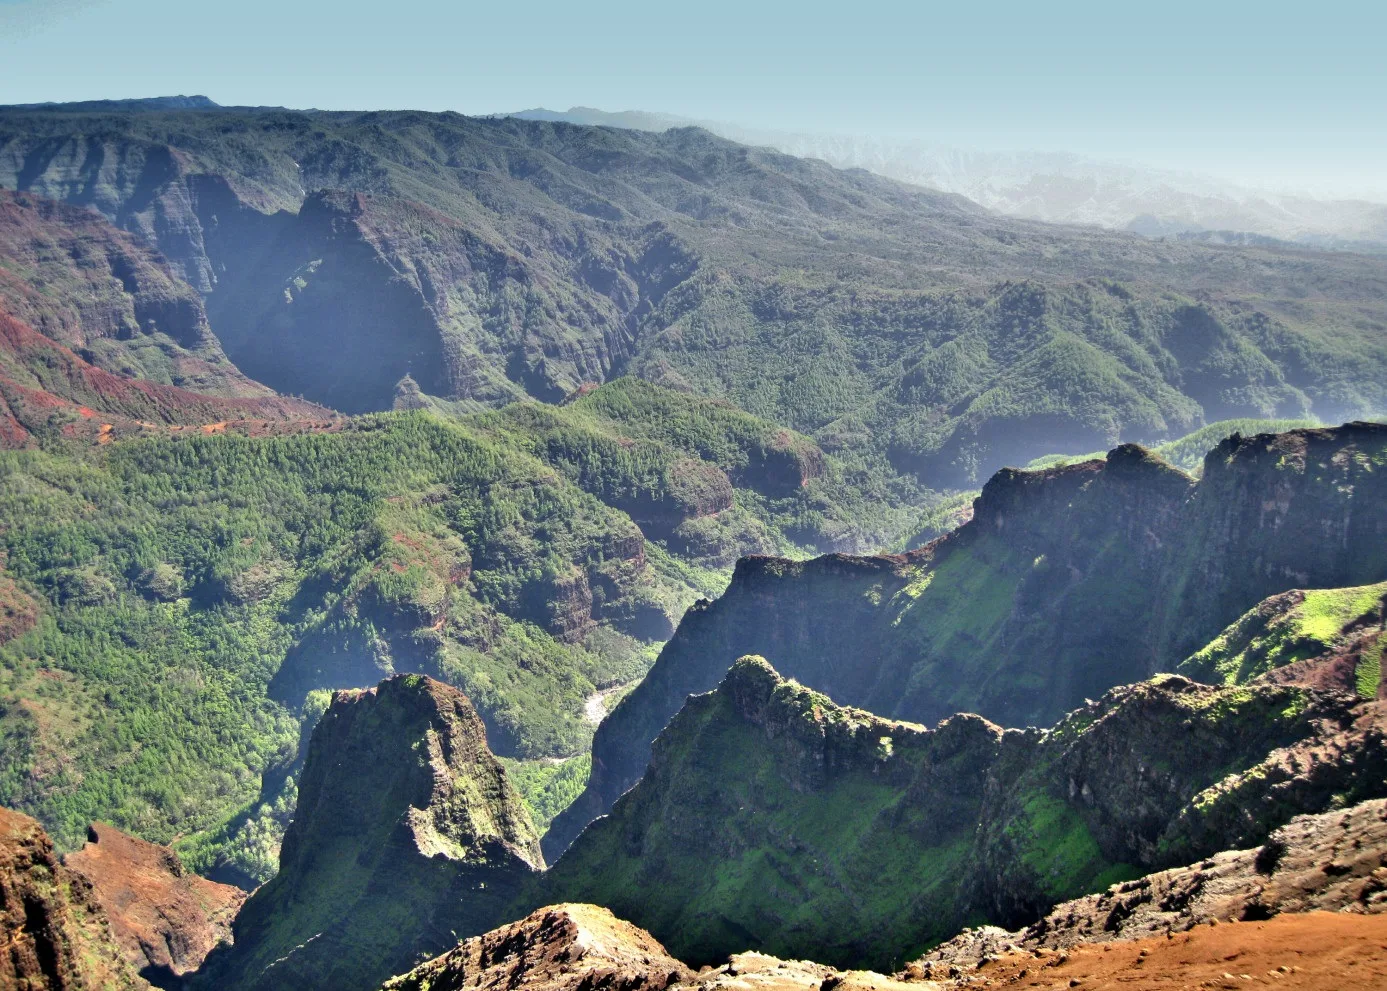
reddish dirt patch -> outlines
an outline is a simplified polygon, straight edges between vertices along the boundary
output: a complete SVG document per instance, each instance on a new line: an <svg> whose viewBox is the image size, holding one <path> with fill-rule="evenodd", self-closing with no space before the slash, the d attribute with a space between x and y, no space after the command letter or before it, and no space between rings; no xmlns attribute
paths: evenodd
<svg viewBox="0 0 1387 991"><path fill-rule="evenodd" d="M1015 988L1067 988L1132 991L1172 991L1176 989L1236 989L1271 987L1309 991L1377 991L1387 988L1387 915L1316 912L1278 916L1268 921L1204 925L1170 937L1080 945L1063 952L1008 954L978 970L969 985Z"/></svg>
<svg viewBox="0 0 1387 991"><path fill-rule="evenodd" d="M239 889L211 881L186 871L176 855L169 849L127 835L105 824L92 824L85 847L65 857L66 866L87 878L109 917L113 936L137 970L166 975L182 975L197 968L210 950L220 942L231 938L230 924L247 895Z"/></svg>
<svg viewBox="0 0 1387 991"><path fill-rule="evenodd" d="M0 645L19 636L33 628L38 619L39 609L37 602L20 588L3 570L3 561L0 559Z"/></svg>

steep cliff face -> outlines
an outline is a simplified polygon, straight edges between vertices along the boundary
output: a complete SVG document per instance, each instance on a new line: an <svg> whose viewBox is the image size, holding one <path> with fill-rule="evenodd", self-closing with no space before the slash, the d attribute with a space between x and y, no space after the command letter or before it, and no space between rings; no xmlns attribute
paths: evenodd
<svg viewBox="0 0 1387 991"><path fill-rule="evenodd" d="M1387 717L1376 702L1289 686L1214 688L1173 676L1114 690L1047 731L1002 729L976 716L955 716L931 730L836 705L823 695L781 678L759 657L739 660L715 692L691 698L656 741L648 772L606 817L592 824L538 885L544 896L596 902L648 929L684 960L707 963L748 945L782 957L807 956L835 966L893 967L972 918L1017 922L1033 919L1061 899L1105 887L1110 881L1257 842L1296 814L1381 795L1387 790Z"/></svg>
<svg viewBox="0 0 1387 991"><path fill-rule="evenodd" d="M541 909L521 920L465 941L447 953L385 984L386 991L462 991L466 988L505 991L658 991L693 978L693 973L647 933L594 905L562 904Z"/></svg>
<svg viewBox="0 0 1387 991"><path fill-rule="evenodd" d="M138 991L149 986L135 974L112 936L110 924L87 880L60 864L49 839L37 822L21 814L0 808L0 941L0 985L18 991Z"/></svg>
<svg viewBox="0 0 1387 991"><path fill-rule="evenodd" d="M487 748L483 724L461 691L420 676L399 676L370 691L338 692L314 731L300 782L298 808L282 845L279 873L248 900L234 924L235 945L212 953L201 978L205 987L258 989L320 987L373 989L389 976L407 971L421 956L439 953L453 945L458 935L482 932L498 923L525 877L544 865L533 828L503 769Z"/></svg>
<svg viewBox="0 0 1387 991"><path fill-rule="evenodd" d="M110 225L93 211L33 196L0 191L0 447L21 447L44 435L88 437L101 442L166 425L222 426L230 421L256 432L268 432L291 420L302 430L329 426L333 418L327 410L304 401L281 397L234 366L210 330L201 298L148 243Z"/></svg>
<svg viewBox="0 0 1387 991"><path fill-rule="evenodd" d="M200 295L182 280L147 242L115 228L94 211L30 195L0 191L0 308L53 341L73 349L87 361L113 374L225 397L268 398L272 390L247 378L229 361L211 331Z"/></svg>
<svg viewBox="0 0 1387 991"><path fill-rule="evenodd" d="M132 966L156 987L181 988L181 978L199 968L208 953L221 942L230 941L232 921L247 896L241 889L217 883L188 872L173 850L132 837L104 824L92 824L84 847L64 857L64 866L90 881L94 896L110 919L111 931Z"/></svg>
<svg viewBox="0 0 1387 991"><path fill-rule="evenodd" d="M1107 459L1033 473L1006 469L989 480L967 525L915 552L871 558L829 556L805 564L767 558L742 560L725 595L690 610L647 678L607 717L596 734L589 787L546 835L546 853L553 860L592 817L602 814L641 775L651 741L689 694L712 689L735 656L758 652L799 680L846 702L899 718L930 722L956 711L972 711L1008 726L1050 723L1085 698L1174 667L1262 598L1295 587L1342 587L1383 579L1387 564L1387 426L1351 423L1340 428L1232 439L1211 453L1198 483L1136 446L1119 447Z"/></svg>

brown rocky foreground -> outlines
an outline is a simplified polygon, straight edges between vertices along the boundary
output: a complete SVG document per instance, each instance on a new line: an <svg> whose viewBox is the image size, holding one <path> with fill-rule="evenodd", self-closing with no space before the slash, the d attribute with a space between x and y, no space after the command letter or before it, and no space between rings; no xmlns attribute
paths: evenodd
<svg viewBox="0 0 1387 991"><path fill-rule="evenodd" d="M1080 944L1063 951L1013 951L944 986L961 987L1076 989L1083 991L1172 991L1176 989L1244 989L1268 987L1306 991L1378 991L1387 986L1387 916L1318 912L1280 916L1264 922L1208 923L1182 933L1144 939Z"/></svg>
<svg viewBox="0 0 1387 991"><path fill-rule="evenodd" d="M107 919L87 880L59 864L49 837L33 818L0 808L0 989L22 991L135 991L149 987L133 971L113 940Z"/></svg>
<svg viewBox="0 0 1387 991"><path fill-rule="evenodd" d="M1013 933L993 926L968 929L910 965L907 972L918 978L962 977L1004 954L1064 951L1077 945L1164 937L1231 920L1253 922L1315 911L1362 915L1387 915L1387 800L1373 800L1342 811L1297 817L1271 834L1260 848L1223 852L1198 863L1115 885L1103 892L1062 903L1033 925Z"/></svg>
<svg viewBox="0 0 1387 991"><path fill-rule="evenodd" d="M385 985L384 991L808 991L950 991L967 988L1077 988L1098 991L1167 991L1183 989L1276 987L1304 991L1378 991L1387 986L1387 915L1321 911L1285 915L1261 922L1207 922L1184 932L1140 939L1077 944L1062 950L1017 948L989 959L980 967L937 980L920 978L918 969L893 977L864 971L842 972L808 961L786 961L755 952L734 955L726 964L693 974L645 932L592 905L567 904L542 909L523 920L460 944L456 949Z"/></svg>
<svg viewBox="0 0 1387 991"><path fill-rule="evenodd" d="M112 932L130 962L148 978L163 987L172 979L196 970L213 947L231 939L231 923L247 895L238 888L214 882L187 871L173 850L132 837L110 826L97 823L89 827L87 844L64 859L65 866L86 877L110 920Z"/></svg>

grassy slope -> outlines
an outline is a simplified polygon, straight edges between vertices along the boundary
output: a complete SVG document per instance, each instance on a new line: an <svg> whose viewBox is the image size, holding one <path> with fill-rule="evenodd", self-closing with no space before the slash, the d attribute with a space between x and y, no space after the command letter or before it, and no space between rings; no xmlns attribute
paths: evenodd
<svg viewBox="0 0 1387 991"><path fill-rule="evenodd" d="M1323 656L1346 644L1353 634L1381 628L1384 599L1387 595L1387 582L1373 585L1338 589L1313 589L1280 598L1285 604L1265 602L1242 616L1206 646L1182 662L1178 670L1195 678L1232 684L1241 683L1279 667ZM1383 643L1379 635L1378 642L1368 645L1356 670L1357 688L1362 697L1375 697L1378 688Z"/></svg>

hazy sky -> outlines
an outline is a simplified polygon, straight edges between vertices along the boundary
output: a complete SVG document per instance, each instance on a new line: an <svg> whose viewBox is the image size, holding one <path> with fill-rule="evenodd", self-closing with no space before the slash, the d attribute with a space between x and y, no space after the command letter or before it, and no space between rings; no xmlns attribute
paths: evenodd
<svg viewBox="0 0 1387 991"><path fill-rule="evenodd" d="M831 4L712 0L697 4L598 0L326 2L299 0L0 0L0 103L201 92L221 103L330 108L412 108L479 113L541 106L652 110L773 128L914 137L973 148L1058 150L1326 192L1387 191L1387 6L1380 3L1183 2L884 3L867 0Z"/></svg>

